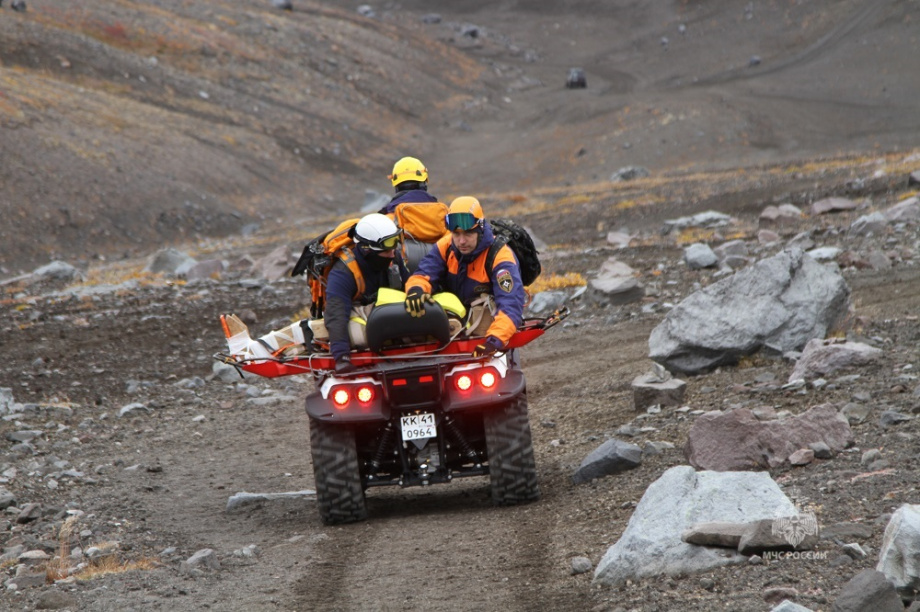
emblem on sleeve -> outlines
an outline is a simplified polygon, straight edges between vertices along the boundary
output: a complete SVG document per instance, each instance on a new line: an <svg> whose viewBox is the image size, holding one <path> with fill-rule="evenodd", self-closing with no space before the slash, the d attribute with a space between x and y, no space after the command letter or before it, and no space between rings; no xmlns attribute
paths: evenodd
<svg viewBox="0 0 920 612"><path fill-rule="evenodd" d="M496 278L497 283L502 290L507 293L511 292L514 286L513 278L508 270L503 270L499 272Z"/></svg>

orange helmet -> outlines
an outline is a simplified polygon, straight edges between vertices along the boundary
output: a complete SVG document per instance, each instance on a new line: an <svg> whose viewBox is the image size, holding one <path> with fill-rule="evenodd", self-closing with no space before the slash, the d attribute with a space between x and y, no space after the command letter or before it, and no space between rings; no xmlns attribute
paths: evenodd
<svg viewBox="0 0 920 612"><path fill-rule="evenodd" d="M449 207L449 210L445 220L448 230L453 231L458 229L466 231L482 228L484 216L480 202L475 197L469 196L462 196L453 200Z"/></svg>

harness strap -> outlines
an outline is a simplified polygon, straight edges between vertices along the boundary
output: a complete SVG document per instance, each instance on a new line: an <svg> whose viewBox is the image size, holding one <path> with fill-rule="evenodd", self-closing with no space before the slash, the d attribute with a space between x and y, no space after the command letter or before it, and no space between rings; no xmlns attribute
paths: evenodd
<svg viewBox="0 0 920 612"><path fill-rule="evenodd" d="M347 248L338 251L337 256L348 268L352 273L355 279L357 287L354 299L359 298L364 292L366 287L364 278L352 250Z"/></svg>

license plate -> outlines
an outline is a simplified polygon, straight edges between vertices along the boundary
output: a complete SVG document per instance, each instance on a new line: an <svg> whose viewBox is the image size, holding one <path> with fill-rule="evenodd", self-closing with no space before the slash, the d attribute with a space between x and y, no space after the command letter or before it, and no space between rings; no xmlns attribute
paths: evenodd
<svg viewBox="0 0 920 612"><path fill-rule="evenodd" d="M432 413L420 413L401 417L402 437L404 441L436 437L435 415Z"/></svg>

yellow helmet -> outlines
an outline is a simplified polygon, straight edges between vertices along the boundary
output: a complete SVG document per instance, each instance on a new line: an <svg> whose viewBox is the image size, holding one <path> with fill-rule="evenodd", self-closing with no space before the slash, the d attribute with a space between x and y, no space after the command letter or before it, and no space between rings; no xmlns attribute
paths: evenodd
<svg viewBox="0 0 920 612"><path fill-rule="evenodd" d="M452 231L459 229L466 231L481 228L484 216L480 203L475 197L469 196L462 196L453 200L450 205L445 221L448 230Z"/></svg>
<svg viewBox="0 0 920 612"><path fill-rule="evenodd" d="M427 183L428 179L428 171L419 159L411 157L403 157L394 164L392 174L388 175L394 187L406 181L412 181L420 183Z"/></svg>

